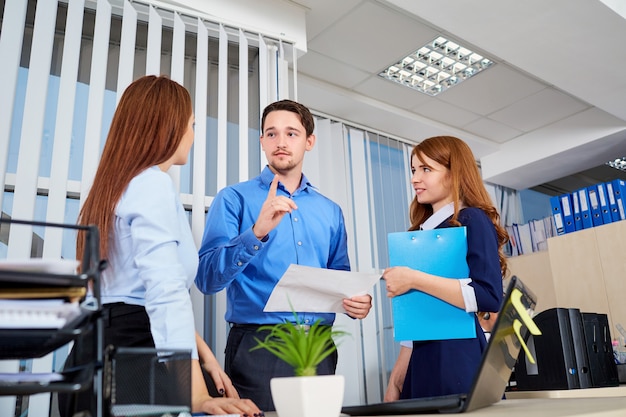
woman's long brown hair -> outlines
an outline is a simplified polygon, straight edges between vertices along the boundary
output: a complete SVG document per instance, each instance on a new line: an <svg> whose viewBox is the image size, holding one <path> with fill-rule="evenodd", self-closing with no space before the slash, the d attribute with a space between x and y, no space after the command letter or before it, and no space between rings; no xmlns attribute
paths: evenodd
<svg viewBox="0 0 626 417"><path fill-rule="evenodd" d="M509 238L505 228L500 225L500 216L491 199L484 185L473 154L469 146L463 140L450 136L439 136L426 139L414 147L411 154L423 163L423 155L435 161L448 169L451 189L454 205L454 213L450 222L455 225L460 225L457 219L462 205L479 208L484 211L493 223L497 233L499 248L499 258L502 276L506 276L508 270L506 257L503 252L503 246L508 242ZM410 207L410 218L411 226L409 230L416 230L434 213L431 204L420 204L415 196Z"/></svg>
<svg viewBox="0 0 626 417"><path fill-rule="evenodd" d="M109 239L113 230L115 208L123 193L132 179L145 169L167 161L176 151L187 128L192 112L191 96L184 87L164 76L144 76L131 83L124 92L117 106L93 183L79 215L78 223L82 225L96 225L100 232L100 255L105 260L109 249ZM77 240L77 259L82 259L85 234L79 232Z"/></svg>

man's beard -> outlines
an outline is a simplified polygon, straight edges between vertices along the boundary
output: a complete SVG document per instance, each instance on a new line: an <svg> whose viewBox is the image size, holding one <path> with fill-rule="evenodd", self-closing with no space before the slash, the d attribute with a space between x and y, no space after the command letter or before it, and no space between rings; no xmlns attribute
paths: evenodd
<svg viewBox="0 0 626 417"><path fill-rule="evenodd" d="M274 159L274 160L269 163L269 164L274 170L279 171L287 171L292 169L296 167L296 165L292 159Z"/></svg>

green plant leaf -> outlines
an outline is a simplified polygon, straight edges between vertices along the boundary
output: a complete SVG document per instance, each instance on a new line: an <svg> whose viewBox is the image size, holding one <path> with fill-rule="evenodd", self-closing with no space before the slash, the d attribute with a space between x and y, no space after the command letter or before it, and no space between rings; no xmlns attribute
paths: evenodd
<svg viewBox="0 0 626 417"><path fill-rule="evenodd" d="M296 312L294 310L295 323L290 322L261 326L257 331L269 331L264 340L255 337L257 345L249 350L265 349L294 368L296 376L309 376L316 375L316 366L337 349L335 340L350 334L340 330L333 330L332 326L321 325L321 320L317 320L307 331L302 325Z"/></svg>

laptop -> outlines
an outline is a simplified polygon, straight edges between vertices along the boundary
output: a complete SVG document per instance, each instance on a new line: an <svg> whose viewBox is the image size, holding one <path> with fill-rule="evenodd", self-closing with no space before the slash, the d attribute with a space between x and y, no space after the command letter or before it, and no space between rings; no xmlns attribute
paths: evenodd
<svg viewBox="0 0 626 417"><path fill-rule="evenodd" d="M343 407L342 413L355 416L398 415L429 413L463 413L488 406L501 400L508 383L519 353L522 348L529 354L525 344L531 334L541 334L531 318L536 306L536 296L514 275L508 283L501 308L470 392L469 393L401 400L389 402Z"/></svg>

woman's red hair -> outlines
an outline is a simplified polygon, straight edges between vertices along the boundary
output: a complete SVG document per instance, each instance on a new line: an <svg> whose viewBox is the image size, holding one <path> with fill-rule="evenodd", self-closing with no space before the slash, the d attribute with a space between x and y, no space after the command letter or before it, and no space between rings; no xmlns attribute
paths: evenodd
<svg viewBox="0 0 626 417"><path fill-rule="evenodd" d="M126 88L117 106L93 183L79 215L78 223L84 225L96 225L100 232L100 250L102 259L106 257L109 249L109 238L113 230L115 208L123 193L132 179L146 169L164 162L171 158L176 151L187 128L192 112L191 96L184 87L164 76L150 76L140 77ZM77 241L77 259L82 259L84 235L79 233Z"/></svg>

